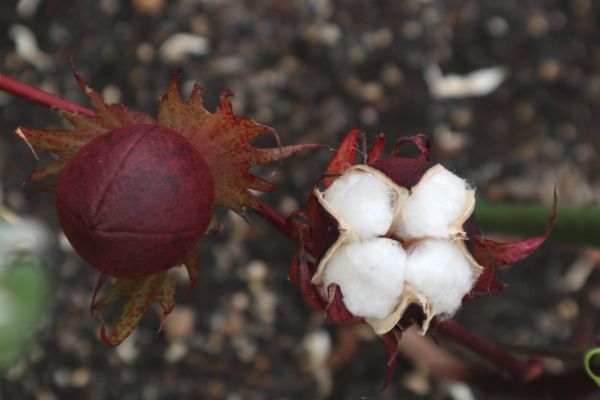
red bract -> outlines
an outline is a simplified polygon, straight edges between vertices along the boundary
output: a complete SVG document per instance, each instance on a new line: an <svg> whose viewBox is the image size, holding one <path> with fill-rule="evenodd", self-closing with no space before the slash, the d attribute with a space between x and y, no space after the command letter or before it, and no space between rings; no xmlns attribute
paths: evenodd
<svg viewBox="0 0 600 400"><path fill-rule="evenodd" d="M337 285L331 284L327 289L327 301L322 298L323 290L311 282L321 260L337 241L340 236L336 220L319 202L314 189L308 200L306 218L308 235L293 263L290 273L291 280L298 285L306 302L311 306L325 311L333 323L350 323L365 322L365 320L352 315L344 305L342 293ZM549 237L556 213L556 203L546 231L543 235L523 241L503 244L484 239L478 231L474 218L469 218L462 228L468 236L467 247L472 257L483 269L470 293L463 300L472 299L488 293L496 294L503 286L495 280L495 267L519 261L534 252ZM410 189L418 183L423 176L435 163L430 161L427 141L422 135L401 139L395 146L390 157L381 158L385 140L380 136L362 162L380 171L399 186ZM345 137L329 164L321 182L323 187L327 188L342 174L357 163L359 132L355 129ZM426 310L419 311L411 308L394 327L381 335L388 350L388 371L385 386L390 382L395 364L399 336L403 329L415 323L420 324L423 313L427 314ZM415 144L421 151L419 158L408 158L398 157L400 149L408 143Z"/></svg>
<svg viewBox="0 0 600 400"><path fill-rule="evenodd" d="M115 129L90 141L72 158L61 173L56 191L56 207L61 225L67 237L75 249L87 262L107 275L119 278L139 278L161 272L181 263L187 254L192 251L208 227L213 213L214 188L210 171L199 153L178 133L159 125L138 124Z"/></svg>

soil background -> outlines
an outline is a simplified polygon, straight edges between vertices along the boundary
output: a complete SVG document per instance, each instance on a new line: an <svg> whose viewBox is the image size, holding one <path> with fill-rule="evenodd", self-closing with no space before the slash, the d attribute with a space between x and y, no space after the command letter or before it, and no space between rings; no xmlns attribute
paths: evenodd
<svg viewBox="0 0 600 400"><path fill-rule="evenodd" d="M598 205L600 190L600 3L588 0L558 1L486 1L231 0L40 1L31 16L17 9L17 1L0 2L0 72L82 104L87 104L73 79L72 68L108 99L154 115L158 97L164 93L172 74L181 67L183 92L188 95L193 81L202 84L206 108L215 110L221 90L232 90L235 112L276 128L284 144L317 142L327 147L254 171L278 183L279 191L261 197L286 214L301 207L345 132L359 126L370 143L383 131L388 139L388 152L397 138L423 132L432 139L433 157L466 178L488 199L550 204L554 183L559 187L562 204ZM18 366L0 381L0 399L78 399L312 399L321 396L337 399L469 399L470 389L431 373L403 354L392 383L384 393L377 393L385 377L386 359L384 344L362 327L336 328L307 306L286 275L296 247L254 215L249 223L221 210L222 232L201 242L202 272L191 299L177 306L159 335L160 310L149 311L132 337L117 349L107 348L98 341L99 318L90 317L89 306L96 273L62 242L51 194L26 195L35 188L20 185L24 178L52 157L44 153L38 163L12 131L19 125L46 129L63 125L55 113L3 94L0 98L2 200L16 212L38 218L56 234L52 252L53 294L46 321ZM595 320L600 302L598 260L595 250L549 243L526 261L501 271L500 278L510 286L500 295L464 305L455 318L477 333L525 355L524 348L549 349L542 360L557 371L580 363L581 351L592 346L591 338L600 332ZM439 65L445 73L465 74L481 68L503 66L509 71L505 82L488 96L438 100L431 95L423 74L430 65ZM17 23L32 31L48 62L29 62L10 37ZM190 33L200 39L196 54L182 54L164 44L177 33ZM568 285L578 261L595 264L579 287ZM342 361L331 376L320 361L328 357L328 341ZM464 359L483 363L475 356L441 341L444 350ZM513 398L474 390L475 398ZM116 310L102 314L111 321ZM274 145L268 140L257 145Z"/></svg>

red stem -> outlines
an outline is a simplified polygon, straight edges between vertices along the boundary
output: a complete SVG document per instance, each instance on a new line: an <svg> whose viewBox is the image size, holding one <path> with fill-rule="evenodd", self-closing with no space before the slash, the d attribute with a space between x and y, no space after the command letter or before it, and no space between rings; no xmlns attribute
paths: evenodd
<svg viewBox="0 0 600 400"><path fill-rule="evenodd" d="M443 320L435 319L434 323L438 330L481 355L498 366L525 381L533 379L540 374L542 368L538 365L529 365L509 354L500 348L467 330L451 320ZM49 108L59 108L71 112L78 112L90 115L95 115L94 111L90 109L32 87L0 74L0 89L22 98ZM290 239L299 245L301 235L293 229L293 225L286 223L286 219L275 210L261 200L257 198L259 207L255 210L257 214Z"/></svg>
<svg viewBox="0 0 600 400"><path fill-rule="evenodd" d="M0 74L0 90L6 91L16 96L38 104L48 108L58 108L66 111L83 113L91 116L95 115L95 111L64 99L23 83L15 80L7 76Z"/></svg>
<svg viewBox="0 0 600 400"><path fill-rule="evenodd" d="M278 212L256 196L256 201L258 202L259 208L252 210L257 214L269 223L281 233L282 233L295 243L299 245L300 239L297 233L292 230L290 225L286 224L286 219Z"/></svg>
<svg viewBox="0 0 600 400"><path fill-rule="evenodd" d="M532 380L541 375L542 371L541 365L537 363L528 364L506 352L506 351L481 337L467 330L456 322L448 319L442 319L435 317L430 326L438 332L442 333L453 340L464 345L512 375L525 382Z"/></svg>

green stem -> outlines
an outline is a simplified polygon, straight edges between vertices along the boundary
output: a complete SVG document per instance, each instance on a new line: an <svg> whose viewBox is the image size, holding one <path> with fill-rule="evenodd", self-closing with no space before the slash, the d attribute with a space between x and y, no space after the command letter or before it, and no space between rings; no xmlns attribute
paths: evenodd
<svg viewBox="0 0 600 400"><path fill-rule="evenodd" d="M479 200L475 213L476 220L483 232L490 233L494 232L512 234L523 236L540 235L545 229L552 210L551 206L493 203ZM591 207L559 206L557 218L549 240L569 244L596 246L600 246L600 208Z"/></svg>

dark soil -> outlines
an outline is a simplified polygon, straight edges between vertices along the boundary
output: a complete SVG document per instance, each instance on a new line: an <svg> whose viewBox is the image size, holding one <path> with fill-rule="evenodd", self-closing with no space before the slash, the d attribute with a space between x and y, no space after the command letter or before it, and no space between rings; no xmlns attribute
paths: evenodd
<svg viewBox="0 0 600 400"><path fill-rule="evenodd" d="M221 90L232 90L235 112L276 128L284 144L318 142L334 149L348 129L361 126L371 142L379 132L387 133L389 151L396 138L424 132L433 139L434 158L471 181L481 193L495 200L551 203L553 183L558 182L562 204L599 205L600 190L600 4L589 0L557 1L368 1L193 1L43 0L31 18L18 15L15 1L0 2L0 72L86 105L73 79L71 65L94 88L132 108L154 114L158 97L164 93L172 73L181 67L183 88L188 94L193 81L202 84L207 109L215 109ZM339 357L350 356L333 375L332 399L469 399L453 385L402 354L391 387L377 395L386 371L385 346L365 328L335 328L304 304L299 292L286 276L296 246L253 215L249 226L237 216L220 211L223 231L200 244L202 269L199 283L187 304L178 305L162 333L156 334L161 320L158 309L148 313L133 336L118 349L106 348L98 339L99 320L88 313L96 273L74 253L56 245L51 257L55 280L47 324L37 334L21 365L0 381L1 399L313 399L327 389L327 373L310 366L304 344L308 334L320 329L334 344L343 337L360 338L357 348L333 349ZM556 371L580 366L582 351L593 346L592 338L600 333L597 322L600 295L598 257L594 251L548 244L526 261L502 271L499 278L511 286L501 294L465 305L455 317L466 327L520 355L540 355L548 369ZM12 131L21 124L42 129L62 125L56 114L22 100L0 95L2 197L17 212L39 218L59 236L52 195L25 196L35 188L21 186L22 180L51 157L46 153L38 163ZM322 149L255 171L279 184L279 192L261 197L286 213L301 207L333 152ZM510 75L490 96L437 100L430 95L422 74L426 65L438 63L444 72L463 74L483 67L506 66ZM160 56L160 44L178 32L195 33L208 39L209 53L170 62ZM29 27L52 63L41 71L18 54L8 32L15 23ZM582 261L596 266L579 287L571 284ZM443 341L441 347L465 360L482 360ZM164 3L157 15L142 12L149 3ZM475 389L476 398L513 398Z"/></svg>

